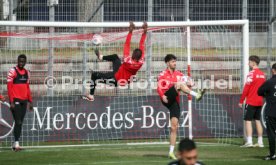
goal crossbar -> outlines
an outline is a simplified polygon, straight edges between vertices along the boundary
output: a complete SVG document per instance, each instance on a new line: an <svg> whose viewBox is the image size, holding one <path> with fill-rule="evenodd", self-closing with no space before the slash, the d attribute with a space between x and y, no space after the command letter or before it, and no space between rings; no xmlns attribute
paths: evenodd
<svg viewBox="0 0 276 165"><path fill-rule="evenodd" d="M127 27L129 26L129 22L52 22L32 21L0 21L0 26L11 26L32 27L78 27L82 28L109 27ZM147 22L149 27L153 27L172 26L203 26L224 25L248 25L250 21L246 20L219 20L215 21L182 21L174 22L176 21L168 22ZM134 22L135 26L137 27L141 27L143 23L144 22Z"/></svg>

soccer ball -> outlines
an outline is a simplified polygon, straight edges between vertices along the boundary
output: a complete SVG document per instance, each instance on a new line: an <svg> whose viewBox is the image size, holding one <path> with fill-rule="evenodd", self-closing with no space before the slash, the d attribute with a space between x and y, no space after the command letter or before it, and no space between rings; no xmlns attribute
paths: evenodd
<svg viewBox="0 0 276 165"><path fill-rule="evenodd" d="M92 44L97 46L101 44L103 40L102 36L98 34L94 34L92 38Z"/></svg>

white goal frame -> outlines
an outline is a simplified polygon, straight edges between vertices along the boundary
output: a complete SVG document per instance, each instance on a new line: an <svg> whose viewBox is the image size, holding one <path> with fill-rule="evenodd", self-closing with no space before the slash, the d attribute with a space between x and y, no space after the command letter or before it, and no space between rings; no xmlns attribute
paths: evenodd
<svg viewBox="0 0 276 165"><path fill-rule="evenodd" d="M242 79L244 83L246 81L246 77L249 72L248 60L249 56L249 20L226 20L204 21L184 21L174 22L176 21L168 22L148 22L148 27L172 27L183 26L187 27L187 52L188 58L187 56L188 68L189 68L191 64L191 58L192 50L191 52L190 31L190 27L203 26L236 25L240 25L242 28L242 52L243 56L242 67L243 76ZM129 26L129 22L50 22L28 21L0 21L0 26L11 27L64 27L87 28L96 28L121 27L119 28L125 27L125 28ZM189 99L187 116L185 116L185 121L189 129L189 138L191 139L193 138L192 127L192 106L191 101ZM141 27L143 24L143 22L134 22L136 27Z"/></svg>

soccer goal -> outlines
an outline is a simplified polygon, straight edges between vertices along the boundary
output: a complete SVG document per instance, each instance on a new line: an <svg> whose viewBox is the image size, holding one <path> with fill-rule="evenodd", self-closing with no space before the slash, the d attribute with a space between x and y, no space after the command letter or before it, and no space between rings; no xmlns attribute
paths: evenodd
<svg viewBox="0 0 276 165"><path fill-rule="evenodd" d="M99 83L96 90L94 103L82 100L80 96L89 92L91 72L98 71L108 72L112 70L112 63L97 60L93 50L99 49L102 55L117 54L122 58L124 44L128 31L129 22L38 22L0 21L1 81L2 94L7 94L6 83L7 71L17 63L17 55L22 54L27 54L27 63L26 67L31 73L30 85L35 107L33 112L27 112L25 119L21 138L22 146L75 145L99 145L124 143L131 144L162 143L168 142L170 131L169 112L161 103L156 91L158 74L167 68L163 58L167 54L175 54L177 58L177 69L194 79L195 84L194 88L208 88L207 93L199 103L195 101L185 94L181 94L181 114L179 125L178 138L186 137L200 139L207 142L231 143L235 139L243 136L242 112L237 105L244 81L249 70L247 65L249 53L249 33L248 20L226 20L224 21L197 21L175 22L148 22L148 32L146 41L145 62L143 66L137 73L129 85L120 88ZM10 129L0 124L0 145L4 147L9 146L14 141ZM133 33L131 44L132 50L139 47L139 42L142 32L142 22L134 22L136 28ZM13 122L10 112L1 108L1 117L11 126ZM103 40L100 45L93 45L92 39L95 34L102 36Z"/></svg>

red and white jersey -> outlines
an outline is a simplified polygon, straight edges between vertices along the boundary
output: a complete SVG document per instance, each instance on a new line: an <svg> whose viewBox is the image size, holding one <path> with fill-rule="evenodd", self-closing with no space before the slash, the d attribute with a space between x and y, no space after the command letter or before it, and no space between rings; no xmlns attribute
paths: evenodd
<svg viewBox="0 0 276 165"><path fill-rule="evenodd" d="M255 69L249 72L242 94L240 99L240 103L243 103L246 98L246 104L248 104L254 106L262 106L263 104L263 97L259 96L258 96L257 92L259 88L266 80L264 73L258 68Z"/></svg>
<svg viewBox="0 0 276 165"><path fill-rule="evenodd" d="M182 81L182 76L183 78L184 74L177 70L176 70L173 72L172 72L168 69L166 69L159 74L158 79L158 84L157 91L161 99L163 98L161 97L165 95L163 94L170 88L175 85L176 82L178 82ZM176 99L179 104L179 94Z"/></svg>
<svg viewBox="0 0 276 165"><path fill-rule="evenodd" d="M20 70L18 67L14 67L9 70L7 77L7 83L8 95L11 103L12 102L13 102L15 98L22 100L27 100L32 103L32 99L29 84L30 72L25 69Z"/></svg>
<svg viewBox="0 0 276 165"><path fill-rule="evenodd" d="M132 59L132 58L130 55L130 44L132 36L132 33L128 33L124 47L124 52L123 63L118 70L115 75L115 79L119 82L121 81L119 80L125 80L129 82L131 76L135 75L142 66L144 63L144 54L145 48L144 44L146 39L146 35L144 32L140 40L140 48L142 52L142 56L140 60L138 62ZM118 83L121 85L126 85L123 83Z"/></svg>

